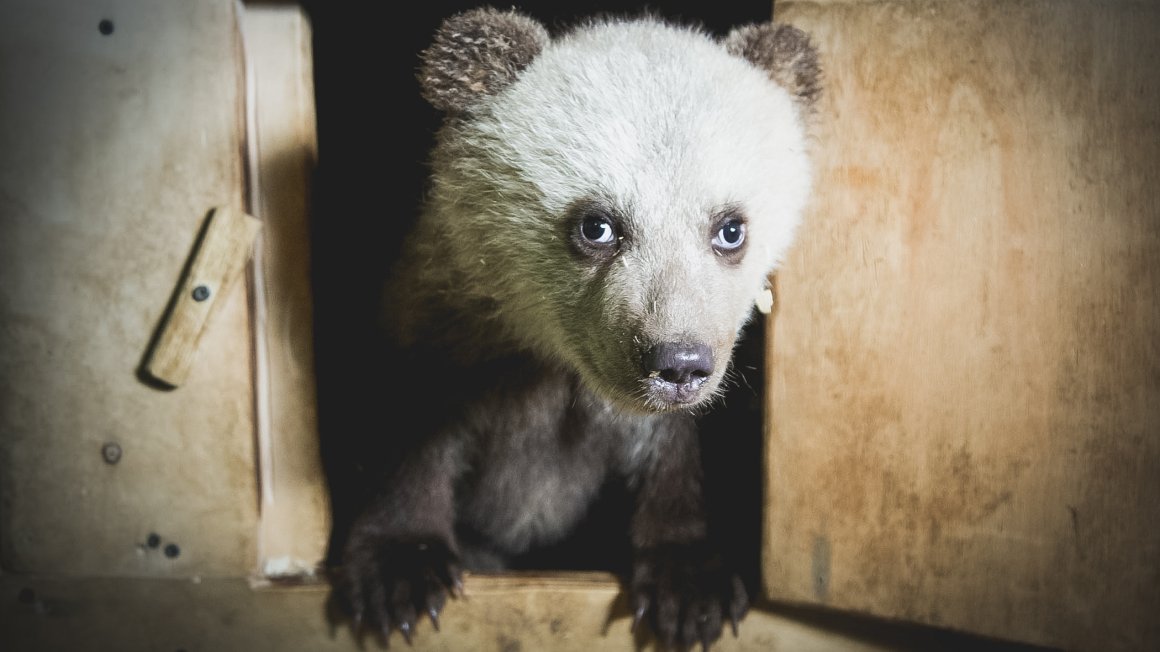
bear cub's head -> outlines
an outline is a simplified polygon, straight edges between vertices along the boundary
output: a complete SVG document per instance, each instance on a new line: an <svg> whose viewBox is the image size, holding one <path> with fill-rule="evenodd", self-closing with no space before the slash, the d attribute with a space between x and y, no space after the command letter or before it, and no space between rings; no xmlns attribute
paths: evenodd
<svg viewBox="0 0 1160 652"><path fill-rule="evenodd" d="M819 90L817 55L805 34L790 25L745 25L719 41L700 30L651 19L589 21L554 39L541 24L519 13L480 9L447 19L424 54L419 75L425 98L447 115L432 157L431 187L415 246L424 249L422 279L439 296L472 310L493 338L485 346L528 352L575 371L592 390L622 407L637 411L686 410L705 405L720 389L739 333L791 241L811 185L804 124Z"/></svg>

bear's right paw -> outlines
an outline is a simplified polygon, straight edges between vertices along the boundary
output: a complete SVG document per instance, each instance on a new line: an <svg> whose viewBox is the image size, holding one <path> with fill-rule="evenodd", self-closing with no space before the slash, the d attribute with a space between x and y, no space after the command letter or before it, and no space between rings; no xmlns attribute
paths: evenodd
<svg viewBox="0 0 1160 652"><path fill-rule="evenodd" d="M638 626L647 617L664 650L689 650L699 643L705 652L721 637L725 620L731 621L733 634L737 636L738 623L748 610L749 602L743 583L727 566L721 556L703 543L671 544L636 551L630 587L631 602L634 613L633 632L638 633Z"/></svg>
<svg viewBox="0 0 1160 652"><path fill-rule="evenodd" d="M397 629L409 645L412 641L417 623L424 613L430 618L435 629L439 630L439 618L449 593L456 598L463 592L462 573L458 557L445 542L437 539L424 539L411 541L383 540L378 536L353 536L333 580L332 605L351 621L355 636L360 639L366 630L376 631L383 644L389 647L389 638L393 629Z"/></svg>

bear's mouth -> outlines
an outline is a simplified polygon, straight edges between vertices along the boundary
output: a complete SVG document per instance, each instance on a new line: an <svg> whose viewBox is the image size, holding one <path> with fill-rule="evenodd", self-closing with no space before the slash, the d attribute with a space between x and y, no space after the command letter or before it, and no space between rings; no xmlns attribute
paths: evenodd
<svg viewBox="0 0 1160 652"><path fill-rule="evenodd" d="M657 343L645 350L640 357L643 375L643 387L647 402L662 410L689 407L699 403L709 394L706 384L713 374L715 369L713 350L707 345L697 341L673 341Z"/></svg>
<svg viewBox="0 0 1160 652"><path fill-rule="evenodd" d="M656 405L663 409L689 407L701 402L705 394L703 390L708 376L696 376L685 382L674 382L665 379L657 372L652 372L643 382L645 392L650 404Z"/></svg>

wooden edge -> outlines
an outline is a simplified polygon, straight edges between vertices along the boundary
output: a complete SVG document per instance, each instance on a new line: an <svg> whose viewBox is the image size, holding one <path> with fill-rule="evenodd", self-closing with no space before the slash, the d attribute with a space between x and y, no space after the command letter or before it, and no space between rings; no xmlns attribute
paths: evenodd
<svg viewBox="0 0 1160 652"><path fill-rule="evenodd" d="M199 580L104 578L43 578L0 575L0 593L10 597L0 602L0 639L13 650L114 649L125 652L165 649L211 649L217 652L264 650L323 652L327 650L384 649L372 631L356 637L347 623L330 620L326 606L328 588L322 583L288 589L254 590L239 578L207 578ZM464 650L634 651L662 649L650 635L630 632L631 621L618 584L606 574L536 575L470 576L467 597L448 601L437 633L428 619L420 619L410 646L395 631L389 644L392 649L453 651ZM738 638L726 630L713 648L714 652L786 650L797 652L974 649L956 638L909 630L890 625L855 625L758 605L742 620Z"/></svg>
<svg viewBox="0 0 1160 652"><path fill-rule="evenodd" d="M313 346L313 301L310 271L309 189L317 150L310 23L302 8L292 4L250 4L243 7L240 23L245 54L247 146L250 210L262 220L265 229L255 248L251 277L253 316L255 411L260 508L256 573L281 581L310 581L325 554L330 532L329 498L319 448Z"/></svg>
<svg viewBox="0 0 1160 652"><path fill-rule="evenodd" d="M564 591L591 591L613 595L620 593L623 587L615 575L606 572L592 571L507 571L492 573L464 573L465 589L468 595L501 594L514 591L535 590ZM250 578L249 583L254 590L287 590L328 591L331 585L318 574L309 578L270 578L261 576Z"/></svg>

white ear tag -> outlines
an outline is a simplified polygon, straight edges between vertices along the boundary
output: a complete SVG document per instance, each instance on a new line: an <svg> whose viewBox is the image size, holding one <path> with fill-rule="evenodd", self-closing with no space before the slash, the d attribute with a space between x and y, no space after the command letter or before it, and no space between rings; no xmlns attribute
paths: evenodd
<svg viewBox="0 0 1160 652"><path fill-rule="evenodd" d="M769 314L771 313L774 301L774 297L772 289L766 286L758 295L755 300L756 307L762 314Z"/></svg>

